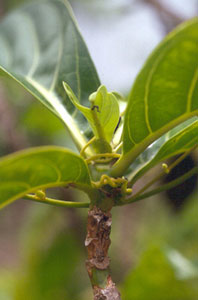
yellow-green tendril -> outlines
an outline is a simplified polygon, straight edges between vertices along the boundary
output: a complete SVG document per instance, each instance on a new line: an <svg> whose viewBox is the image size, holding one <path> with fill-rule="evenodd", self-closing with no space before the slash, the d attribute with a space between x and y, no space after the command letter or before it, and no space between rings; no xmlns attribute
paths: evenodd
<svg viewBox="0 0 198 300"><path fill-rule="evenodd" d="M120 154L114 153L100 153L102 154L97 154L87 159L86 160L86 161L88 164L92 162L92 161L94 162L98 162L99 160L99 163L102 158L102 162L104 162L104 158L111 159L115 158L119 158L120 156Z"/></svg>
<svg viewBox="0 0 198 300"><path fill-rule="evenodd" d="M132 189L127 187L128 183L128 181L127 179L123 177L121 178L117 178L109 177L108 175L104 174L101 177L99 182L92 182L92 183L97 189L101 188L105 185L108 185L112 187L113 188L121 188L122 195L131 195L132 191Z"/></svg>
<svg viewBox="0 0 198 300"><path fill-rule="evenodd" d="M167 164L165 163L163 163L162 166L163 169L166 174L167 174L171 171L170 170Z"/></svg>
<svg viewBox="0 0 198 300"><path fill-rule="evenodd" d="M39 189L41 190L37 190L35 193L35 197L41 200L45 200L46 199L46 195L45 190Z"/></svg>
<svg viewBox="0 0 198 300"><path fill-rule="evenodd" d="M95 135L93 138L89 140L85 146L81 149L80 154L82 156L84 156L84 153L88 146L90 146L96 139Z"/></svg>

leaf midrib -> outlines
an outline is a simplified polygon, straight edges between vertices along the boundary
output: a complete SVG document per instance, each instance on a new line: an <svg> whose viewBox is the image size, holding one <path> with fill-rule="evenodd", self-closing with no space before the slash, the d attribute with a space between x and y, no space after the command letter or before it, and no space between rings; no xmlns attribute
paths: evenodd
<svg viewBox="0 0 198 300"><path fill-rule="evenodd" d="M186 111L189 112L191 111L192 105L192 101L193 93L195 89L197 80L198 80L198 66L197 66L194 73L193 78L190 85L189 92L187 98L187 106Z"/></svg>

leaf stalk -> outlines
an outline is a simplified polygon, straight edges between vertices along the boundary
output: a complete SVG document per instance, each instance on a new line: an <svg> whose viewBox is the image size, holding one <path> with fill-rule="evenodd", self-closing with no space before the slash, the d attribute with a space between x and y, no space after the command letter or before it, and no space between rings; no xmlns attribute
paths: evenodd
<svg viewBox="0 0 198 300"><path fill-rule="evenodd" d="M150 191L145 193L141 194L139 192L137 193L133 196L128 198L123 204L128 204L139 201L140 200L151 197L152 196L167 190L173 188L182 183L189 178L196 174L198 174L198 167L195 167L183 175L176 179L168 183Z"/></svg>
<svg viewBox="0 0 198 300"><path fill-rule="evenodd" d="M78 202L66 201L54 199L46 197L45 198L45 199L37 197L36 195L28 194L24 196L23 199L30 200L37 202L48 204L56 206L58 206L70 208L89 208L90 204L89 202Z"/></svg>

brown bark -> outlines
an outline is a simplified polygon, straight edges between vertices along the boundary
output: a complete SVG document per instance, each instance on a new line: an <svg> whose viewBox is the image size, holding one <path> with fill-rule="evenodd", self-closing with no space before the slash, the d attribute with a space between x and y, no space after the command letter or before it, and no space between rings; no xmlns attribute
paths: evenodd
<svg viewBox="0 0 198 300"><path fill-rule="evenodd" d="M103 212L100 208L94 207L88 212L87 235L85 242L85 246L87 247L88 255L88 259L86 263L87 270L91 281L94 295L94 300L121 300L120 295L116 287L111 278L109 266L110 262L108 255L108 250L111 242L110 240L110 236L112 220L111 213L109 212Z"/></svg>

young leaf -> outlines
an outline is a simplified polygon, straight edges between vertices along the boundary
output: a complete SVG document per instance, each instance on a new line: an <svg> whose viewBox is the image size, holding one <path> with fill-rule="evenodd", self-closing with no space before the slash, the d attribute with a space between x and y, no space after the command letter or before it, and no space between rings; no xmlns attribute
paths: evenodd
<svg viewBox="0 0 198 300"><path fill-rule="evenodd" d="M41 0L34 3L23 6L6 17L0 24L0 73L11 77L17 81L59 117L66 125L77 144L79 148L83 147L86 143L85 138L81 132L87 129L87 123L84 118L67 99L62 85L62 81L66 81L70 85L82 104L88 105L88 96L97 89L100 84L96 71L84 42L82 38L68 2L64 0Z"/></svg>
<svg viewBox="0 0 198 300"><path fill-rule="evenodd" d="M77 98L68 84L64 82L63 84L67 94L71 101L84 115L88 121L95 135L98 140L100 138L107 141L107 142L111 142L116 126L119 120L119 107L118 102L116 98L113 93L108 93L105 86L100 86L97 91L90 95L89 99L91 103L91 107L89 108L84 106L80 104Z"/></svg>
<svg viewBox="0 0 198 300"><path fill-rule="evenodd" d="M165 142L163 144L160 148L156 155L149 161L146 163L132 174L132 182L134 182L154 166L160 162L162 162L171 157L185 152L191 149L193 146L198 145L198 121L195 121L195 122L179 132L170 138ZM166 135L162 138L166 139Z"/></svg>
<svg viewBox="0 0 198 300"><path fill-rule="evenodd" d="M80 156L60 147L51 146L47 147L41 147L20 151L2 158L0 161L0 208L24 196L25 194L33 192L39 189L44 189L49 187L64 186L69 183L73 183L83 189L87 189L91 188L89 172L86 164Z"/></svg>
<svg viewBox="0 0 198 300"><path fill-rule="evenodd" d="M165 133L177 125L198 114L198 64L197 60L198 52L198 17L183 24L168 35L152 54L140 72L137 78L130 94L125 118L123 134L123 155L112 173L116 175L122 174L123 172L146 147Z"/></svg>

